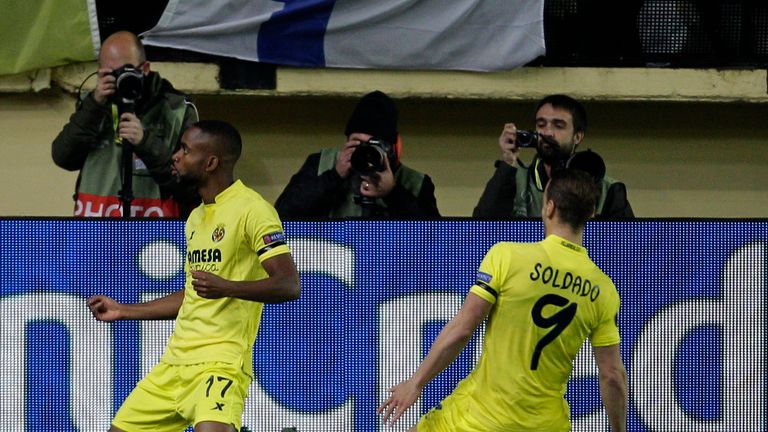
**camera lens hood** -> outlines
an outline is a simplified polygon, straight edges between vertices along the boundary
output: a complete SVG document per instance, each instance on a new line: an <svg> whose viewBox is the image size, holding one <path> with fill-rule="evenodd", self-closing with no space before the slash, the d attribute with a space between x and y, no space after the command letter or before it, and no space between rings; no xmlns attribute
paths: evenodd
<svg viewBox="0 0 768 432"><path fill-rule="evenodd" d="M350 160L352 168L354 171L362 175L370 175L376 172L384 171L385 167L385 163L384 158L387 158L385 151L377 145L372 144L368 142L364 142L357 146L353 152Z"/></svg>

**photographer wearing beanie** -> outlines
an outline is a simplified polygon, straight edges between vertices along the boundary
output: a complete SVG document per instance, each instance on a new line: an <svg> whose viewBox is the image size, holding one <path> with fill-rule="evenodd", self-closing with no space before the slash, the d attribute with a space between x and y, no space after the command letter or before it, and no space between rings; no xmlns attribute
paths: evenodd
<svg viewBox="0 0 768 432"><path fill-rule="evenodd" d="M364 96L358 103L345 128L346 144L340 149L325 149L318 153L311 154L277 199L275 207L282 218L342 218L346 217L424 219L439 217L434 191L434 185L429 177L402 164L400 160L402 142L397 129L398 113L394 103L384 92L374 91Z"/></svg>

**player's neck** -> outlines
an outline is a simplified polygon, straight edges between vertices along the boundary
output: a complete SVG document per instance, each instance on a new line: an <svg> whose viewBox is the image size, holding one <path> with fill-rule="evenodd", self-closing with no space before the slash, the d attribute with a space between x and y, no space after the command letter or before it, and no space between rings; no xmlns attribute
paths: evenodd
<svg viewBox="0 0 768 432"><path fill-rule="evenodd" d="M230 176L217 176L213 177L210 177L207 182L198 189L198 191L202 199L205 204L210 204L215 202L215 198L222 192L234 183L234 179Z"/></svg>
<svg viewBox="0 0 768 432"><path fill-rule="evenodd" d="M570 226L564 224L554 223L545 224L545 237L551 235L555 235L564 239L574 244L579 245L583 245L583 230L574 231Z"/></svg>

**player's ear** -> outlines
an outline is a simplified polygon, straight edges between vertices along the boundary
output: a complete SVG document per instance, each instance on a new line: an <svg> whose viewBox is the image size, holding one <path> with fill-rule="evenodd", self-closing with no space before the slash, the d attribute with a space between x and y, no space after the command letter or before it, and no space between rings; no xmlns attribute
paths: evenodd
<svg viewBox="0 0 768 432"><path fill-rule="evenodd" d="M555 204L549 197L549 189L550 185L548 182L544 189L543 194L543 198L541 211L541 215L544 220L550 219L554 216Z"/></svg>
<svg viewBox="0 0 768 432"><path fill-rule="evenodd" d="M214 155L210 155L207 160L206 163L205 170L209 172L213 172L214 171L219 167L220 163L218 156Z"/></svg>
<svg viewBox="0 0 768 432"><path fill-rule="evenodd" d="M551 199L547 199L544 204L544 214L546 215L547 219L553 219L556 208L555 202Z"/></svg>

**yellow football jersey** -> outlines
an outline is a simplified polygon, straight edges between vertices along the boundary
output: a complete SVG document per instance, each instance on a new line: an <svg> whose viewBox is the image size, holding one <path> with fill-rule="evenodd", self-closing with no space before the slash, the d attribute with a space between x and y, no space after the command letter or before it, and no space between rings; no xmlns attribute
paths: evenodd
<svg viewBox="0 0 768 432"><path fill-rule="evenodd" d="M185 225L187 244L185 269L186 277L184 299L176 321L174 330L161 361L171 364L194 364L203 362L218 361L239 365L252 377L253 346L258 330L263 308L263 303L234 298L206 299L198 296L192 285L191 271L197 270L209 272L229 280L259 280L269 277L260 263L271 257L290 252L285 242L282 225L274 208L257 193L238 181L217 195L213 204L202 204L191 213Z"/></svg>
<svg viewBox="0 0 768 432"><path fill-rule="evenodd" d="M612 346L620 342L617 320L620 301L615 285L589 258L584 248L553 235L538 243L498 243L491 248L481 263L476 282L469 291L494 304L488 320L482 355L476 368L457 387L443 405L459 410L449 417L457 419L454 430L511 430L566 431L570 429L569 408L564 396L574 360L585 340L589 338L593 346Z"/></svg>

